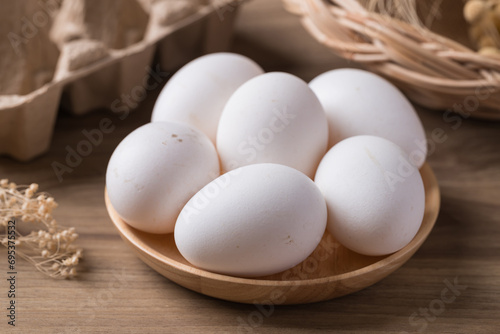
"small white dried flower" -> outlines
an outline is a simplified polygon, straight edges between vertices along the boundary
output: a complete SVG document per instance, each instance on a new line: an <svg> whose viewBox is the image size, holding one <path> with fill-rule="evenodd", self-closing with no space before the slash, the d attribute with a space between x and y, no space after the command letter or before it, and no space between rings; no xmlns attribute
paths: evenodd
<svg viewBox="0 0 500 334"><path fill-rule="evenodd" d="M69 271L67 269L63 269L61 272L61 276L64 278L67 278L69 275Z"/></svg>
<svg viewBox="0 0 500 334"><path fill-rule="evenodd" d="M38 190L38 186L39 188L38 184L34 183L33 183L29 186L29 190L30 189L34 192L36 193Z"/></svg>
<svg viewBox="0 0 500 334"><path fill-rule="evenodd" d="M25 194L26 198L30 199L31 198L34 196L34 192L30 189L27 189L25 192Z"/></svg>
<svg viewBox="0 0 500 334"><path fill-rule="evenodd" d="M27 222L43 225L47 230L32 231L27 235L22 235L16 230L17 239L15 243L19 246L16 252L22 257L26 258L35 265L35 267L45 274L55 278L65 278L76 276L76 267L82 255L82 250L72 244L78 236L74 228L65 229L58 226L57 222L52 218L52 210L58 206L54 199L44 194L37 194L38 185L34 183L27 187L20 187L6 179L1 179L0 184L0 225L7 226L9 221L16 220L20 224ZM5 246L9 243L6 234L0 234L0 241Z"/></svg>
<svg viewBox="0 0 500 334"><path fill-rule="evenodd" d="M39 208L38 210L38 214L43 215L41 216L45 215L46 211L47 213L47 207L46 209L45 205L42 204Z"/></svg>

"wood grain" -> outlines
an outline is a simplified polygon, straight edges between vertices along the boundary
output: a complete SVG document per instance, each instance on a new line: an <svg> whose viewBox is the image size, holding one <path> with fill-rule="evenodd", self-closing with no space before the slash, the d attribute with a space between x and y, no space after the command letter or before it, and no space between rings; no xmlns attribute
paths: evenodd
<svg viewBox="0 0 500 334"><path fill-rule="evenodd" d="M61 205L54 213L60 224L77 227L85 253L79 278L71 281L55 281L45 277L23 261L18 260L17 303L17 325L14 330L8 326L4 313L0 313L0 332L37 333L318 333L418 333L497 333L500 326L500 213L500 123L447 117L441 112L418 110L429 137L437 129L442 129L447 137L442 143L435 143L428 160L438 179L442 195L441 211L435 226L425 243L405 265L375 285L348 296L325 302L294 306L260 307L223 301L198 294L169 281L143 263L122 240L107 215L103 193L106 165L113 150L123 137L137 127L148 122L158 90L150 93L138 110L123 120L104 110L79 118L67 117L61 109L50 153L30 163L22 163L0 157L0 178L7 177L20 184L37 182L43 190L49 191ZM305 32L296 18L283 11L279 1L253 0L243 7L239 18L233 50L251 56L267 70L281 70L290 72L308 80L329 69L353 65L334 57L326 48L319 45ZM54 161L64 163L67 146L74 148L84 138L83 131L97 128L104 117L110 118L116 127L72 172L63 175L63 181L59 182L51 166ZM0 253L0 302L3 309L7 304L6 253L3 249ZM456 279L468 288L459 290L453 302L440 304L442 291ZM436 315L425 310L432 306Z"/></svg>

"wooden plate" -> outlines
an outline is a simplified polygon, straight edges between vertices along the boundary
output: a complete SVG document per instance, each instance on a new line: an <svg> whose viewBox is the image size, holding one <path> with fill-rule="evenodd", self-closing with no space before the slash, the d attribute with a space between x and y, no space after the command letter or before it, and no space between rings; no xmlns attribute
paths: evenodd
<svg viewBox="0 0 500 334"><path fill-rule="evenodd" d="M139 231L127 225L116 213L110 203L106 192L105 199L109 215L122 237L145 263L162 275L182 286L206 295L226 300L245 303L274 304L299 304L326 300L349 294L374 284L394 271L406 262L423 243L433 227L438 215L440 204L440 194L437 181L430 167L426 163L420 170L424 183L426 195L425 213L422 224L416 236L406 247L391 255L375 257L361 255L347 249L338 243L329 233L325 234L319 246L305 261L293 268L275 275L252 279L235 277L212 273L192 266L181 256L175 245L173 235L155 235Z"/></svg>

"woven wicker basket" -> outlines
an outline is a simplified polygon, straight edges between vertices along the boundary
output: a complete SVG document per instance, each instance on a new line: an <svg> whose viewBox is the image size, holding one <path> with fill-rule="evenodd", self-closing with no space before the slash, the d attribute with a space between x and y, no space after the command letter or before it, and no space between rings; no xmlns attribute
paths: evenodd
<svg viewBox="0 0 500 334"><path fill-rule="evenodd" d="M314 38L331 49L343 58L362 64L369 70L385 77L398 86L413 102L432 109L449 110L479 118L500 120L500 58L484 56L459 43L425 28L415 26L393 18L366 10L357 0L283 0L287 10L302 17L302 24Z"/></svg>

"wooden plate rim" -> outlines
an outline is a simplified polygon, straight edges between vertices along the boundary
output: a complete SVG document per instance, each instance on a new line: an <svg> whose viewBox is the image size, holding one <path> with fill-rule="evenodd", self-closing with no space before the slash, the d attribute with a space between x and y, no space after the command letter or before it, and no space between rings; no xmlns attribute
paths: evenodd
<svg viewBox="0 0 500 334"><path fill-rule="evenodd" d="M439 212L440 202L440 194L437 180L433 172L428 163L425 163L420 170L422 176L427 187L434 188L432 193L435 197L437 209L429 219L429 223L421 227L411 242L406 246L400 250L384 258L365 267L352 271L341 274L325 277L308 279L282 280L257 279L237 277L214 273L190 266L179 262L162 254L149 246L134 234L136 229L126 224L118 215L111 205L106 188L104 192L105 204L111 219L113 223L123 237L139 251L177 270L190 275L227 283L258 286L295 287L298 283L309 286L337 282L349 278L357 277L379 268L387 266L408 255L410 256L421 246L428 236L435 224Z"/></svg>

